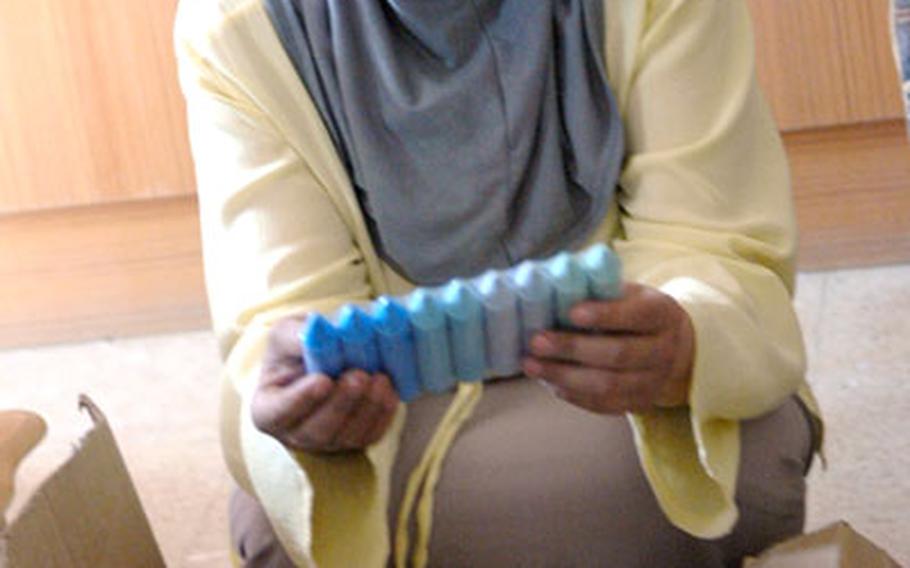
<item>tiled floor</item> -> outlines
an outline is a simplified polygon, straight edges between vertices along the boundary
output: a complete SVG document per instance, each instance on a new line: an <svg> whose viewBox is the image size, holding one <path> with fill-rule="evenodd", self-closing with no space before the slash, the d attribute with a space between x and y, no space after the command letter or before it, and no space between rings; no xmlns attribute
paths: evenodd
<svg viewBox="0 0 910 568"><path fill-rule="evenodd" d="M809 274L801 277L796 303L805 329L810 357L810 377L828 422L827 445L829 468L826 472L817 467L810 480L809 526L817 526L842 517L890 551L903 565L910 565L910 462L910 301L910 265L878 269Z"/></svg>
<svg viewBox="0 0 910 568"><path fill-rule="evenodd" d="M108 415L170 567L227 567L225 505L229 485L221 463L217 441L218 364L214 341L209 333L197 333L0 352L0 407L31 408L44 415L52 427L48 438L19 474L20 489L25 493L68 453L71 442L86 420L75 409L78 392L90 394ZM797 305L811 358L810 377L828 419L828 472L816 467L810 479L809 529L843 518L888 549L901 562L910 566L910 471L910 280L910 265L873 269L800 275Z"/></svg>

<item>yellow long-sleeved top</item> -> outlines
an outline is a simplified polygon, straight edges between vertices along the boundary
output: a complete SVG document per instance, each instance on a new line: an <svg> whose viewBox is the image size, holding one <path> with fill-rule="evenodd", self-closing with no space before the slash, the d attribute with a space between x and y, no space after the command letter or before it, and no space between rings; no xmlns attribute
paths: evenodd
<svg viewBox="0 0 910 568"><path fill-rule="evenodd" d="M624 260L624 278L656 287L676 298L691 317L696 333L696 354L688 407L630 418L644 471L664 512L673 523L696 536L715 537L730 530L738 514L733 500L739 455L739 421L766 413L796 391L814 411L815 405L804 379L804 350L792 303L796 233L787 167L779 137L755 84L750 21L743 0L606 0L605 6L607 70L627 131L628 153L615 206L591 240L610 242ZM181 0L175 32L181 82L186 98L199 193L207 284L214 325L225 359L222 398L222 439L227 462L239 485L262 501L284 546L297 563L325 566L382 566L390 549L386 516L389 477L404 416L403 408L385 439L359 455L310 455L291 452L253 426L248 410L270 324L286 314L332 310L346 302L405 292L412 286L377 257L348 176L315 107L286 55L259 0Z"/></svg>

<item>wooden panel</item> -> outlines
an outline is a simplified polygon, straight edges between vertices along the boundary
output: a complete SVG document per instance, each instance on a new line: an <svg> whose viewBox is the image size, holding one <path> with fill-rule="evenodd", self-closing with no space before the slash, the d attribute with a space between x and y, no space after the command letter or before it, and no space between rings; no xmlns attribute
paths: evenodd
<svg viewBox="0 0 910 568"><path fill-rule="evenodd" d="M890 42L889 0L748 0L755 24L757 69L760 81L773 109L780 128L785 131L823 127L895 118L903 114L900 89Z"/></svg>
<svg viewBox="0 0 910 568"><path fill-rule="evenodd" d="M209 327L204 291L195 197L168 199L51 211L0 217L0 345L11 346Z"/></svg>
<svg viewBox="0 0 910 568"><path fill-rule="evenodd" d="M910 262L910 146L904 121L892 122L787 134L785 140L792 167L797 209L801 233L800 269L843 268L870 265Z"/></svg>
<svg viewBox="0 0 910 568"><path fill-rule="evenodd" d="M891 0L836 0L835 4L839 15L841 56L845 64L846 91L851 118L856 121L877 121L902 117L904 113L901 84L892 45L891 22Z"/></svg>
<svg viewBox="0 0 910 568"><path fill-rule="evenodd" d="M170 36L177 0L3 0L0 4L0 212L99 203L154 196L169 196L193 193L194 187L182 99L178 89Z"/></svg>
<svg viewBox="0 0 910 568"><path fill-rule="evenodd" d="M836 0L748 0L755 27L757 69L760 82L773 109L780 128L786 130L845 123L850 121L849 107L845 94L846 90L844 62L840 56L837 14L831 7Z"/></svg>

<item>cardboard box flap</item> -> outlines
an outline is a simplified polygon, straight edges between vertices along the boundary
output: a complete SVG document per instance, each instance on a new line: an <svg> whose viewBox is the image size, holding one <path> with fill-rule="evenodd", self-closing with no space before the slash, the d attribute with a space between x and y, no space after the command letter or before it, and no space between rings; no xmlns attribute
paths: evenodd
<svg viewBox="0 0 910 568"><path fill-rule="evenodd" d="M15 476L20 463L41 441L44 437L47 429L44 420L38 415L32 412L17 410L0 410L0 533L5 527L6 512L13 499Z"/></svg>
<svg viewBox="0 0 910 568"><path fill-rule="evenodd" d="M848 523L840 521L813 533L801 536L773 547L756 559L747 559L743 568L802 568L806 567L833 568L900 568L899 564L884 551L854 530Z"/></svg>
<svg viewBox="0 0 910 568"><path fill-rule="evenodd" d="M73 455L40 487L0 538L0 566L11 568L33 568L37 566L54 566L79 568L164 567L164 562L138 497L105 416L90 399L81 395L79 404L90 416L94 427L80 440Z"/></svg>

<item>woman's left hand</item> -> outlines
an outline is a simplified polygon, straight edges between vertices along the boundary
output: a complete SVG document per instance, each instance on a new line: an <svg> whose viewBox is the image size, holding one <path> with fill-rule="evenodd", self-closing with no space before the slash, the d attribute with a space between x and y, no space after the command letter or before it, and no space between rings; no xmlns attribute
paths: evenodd
<svg viewBox="0 0 910 568"><path fill-rule="evenodd" d="M622 298L606 301L589 301L576 305L569 314L573 323L585 331L547 331L536 334L531 341L531 356L524 360L523 369L528 376L541 379L550 386L557 396L575 405L596 413L611 414L630 412L643 413L659 408L679 406L687 403L695 346L694 330L689 316L673 298L653 288L637 284L624 284Z"/></svg>

